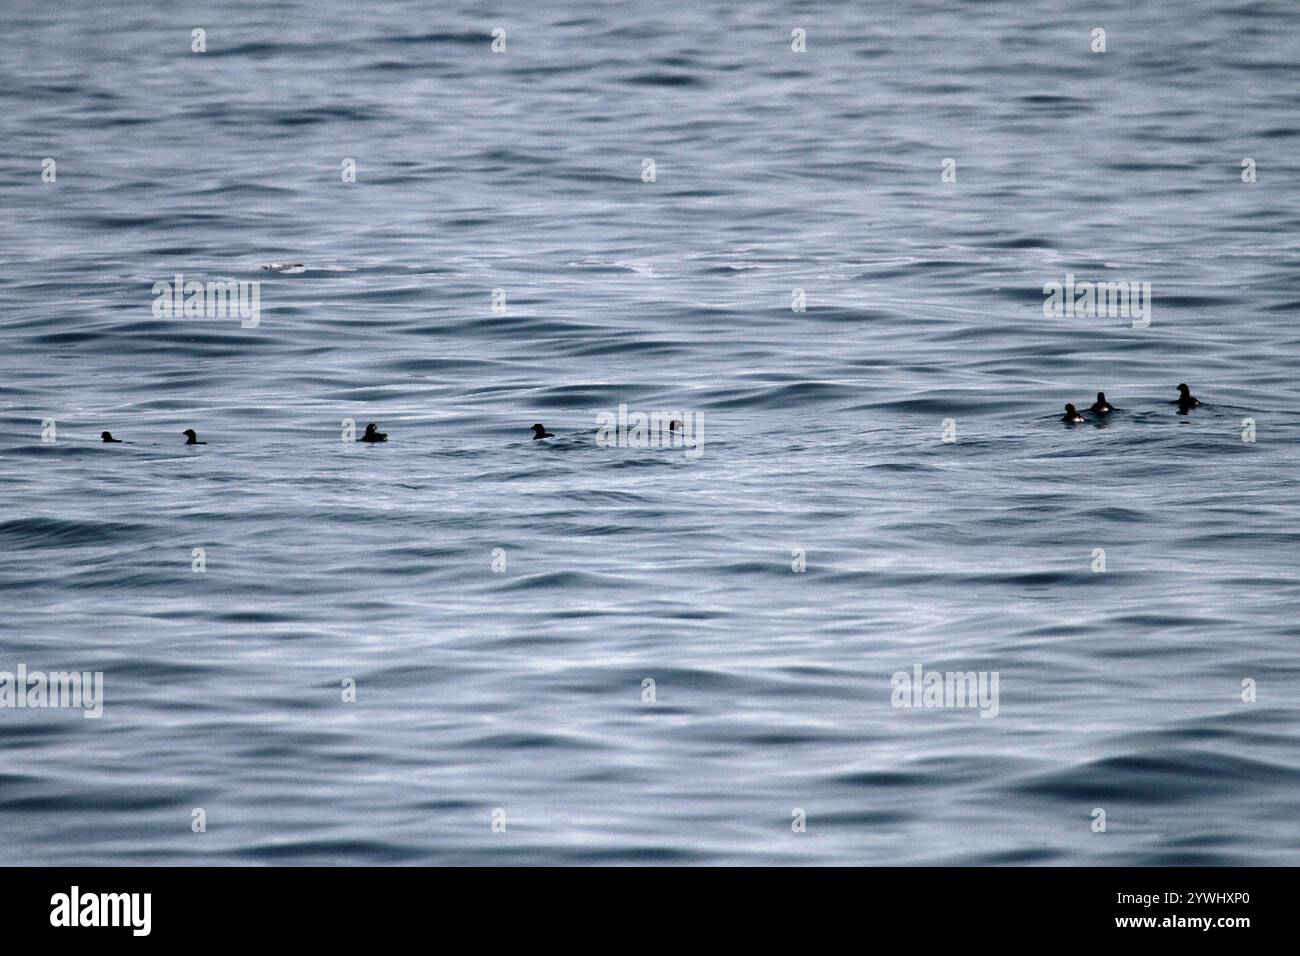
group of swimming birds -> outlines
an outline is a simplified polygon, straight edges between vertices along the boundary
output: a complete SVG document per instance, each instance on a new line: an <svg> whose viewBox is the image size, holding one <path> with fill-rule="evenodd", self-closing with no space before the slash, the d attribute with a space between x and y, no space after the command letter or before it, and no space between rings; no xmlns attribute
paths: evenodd
<svg viewBox="0 0 1300 956"><path fill-rule="evenodd" d="M1180 413L1184 414L1192 408L1199 406L1201 402L1190 394L1189 385L1179 384L1177 388L1179 392L1179 398L1169 403L1178 405ZM1106 399L1104 392L1097 392L1097 400L1088 410L1096 415L1105 416L1116 410ZM367 443L379 443L387 441L387 434L379 432L375 423L369 423L359 441ZM1078 424L1088 421L1077 410L1074 404L1067 403L1062 421L1069 424ZM553 433L547 432L543 424L532 424L533 440L553 438ZM186 445L204 445L207 443L198 440L196 432L192 429L187 429L181 433L187 437ZM103 431L100 435L103 443L123 443L108 431ZM680 422L674 421L671 426L677 427Z"/></svg>
<svg viewBox="0 0 1300 956"><path fill-rule="evenodd" d="M386 433L379 432L375 423L369 423L359 441L367 443L377 443L386 442L388 437ZM544 426L540 424L534 424L532 428L533 432L533 440L553 438L553 434L546 431ZM196 432L192 429L187 429L181 433L187 437L186 445L206 445L205 441L199 441ZM117 439L109 431L101 432L102 443L124 443L121 439Z"/></svg>
<svg viewBox="0 0 1300 956"><path fill-rule="evenodd" d="M1191 409L1201 405L1200 401L1190 394L1189 385L1180 383L1177 387L1179 394L1179 398L1169 403L1177 405L1180 414L1185 414ZM1105 416L1116 410L1106 399L1104 392L1097 392L1097 401L1087 410L1099 416ZM1068 424L1078 424L1088 421L1078 411L1074 404L1066 403L1062 421Z"/></svg>

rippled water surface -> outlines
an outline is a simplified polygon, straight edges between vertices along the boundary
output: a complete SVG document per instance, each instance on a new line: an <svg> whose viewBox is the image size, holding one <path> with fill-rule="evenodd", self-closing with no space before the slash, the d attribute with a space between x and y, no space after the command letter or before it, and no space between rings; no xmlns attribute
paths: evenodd
<svg viewBox="0 0 1300 956"><path fill-rule="evenodd" d="M1283 864L1300 862L1300 503L1300 328L1300 7L1276 2L1047 3L313 3L3 4L0 81L0 669L103 671L105 712L0 709L0 864L724 863L873 864ZM260 282L260 322L154 317L152 285L175 275ZM1043 285L1066 277L1152 283L1150 328L1119 318L1045 318ZM599 446L595 416L623 405L703 416L704 453ZM891 674L923 669L999 673L999 711L892 707ZM1121 409L1108 422L1063 426L1062 403L1088 405L1099 388ZM341 442L347 418L388 431L386 446ZM1208 404L1183 417L1167 404L1182 381ZM533 421L557 437L529 441Z"/></svg>

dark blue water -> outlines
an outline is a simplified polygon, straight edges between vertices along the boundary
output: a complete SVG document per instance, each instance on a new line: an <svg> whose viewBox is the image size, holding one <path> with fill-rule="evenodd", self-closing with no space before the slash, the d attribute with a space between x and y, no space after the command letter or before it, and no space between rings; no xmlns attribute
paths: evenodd
<svg viewBox="0 0 1300 956"><path fill-rule="evenodd" d="M1300 509L1295 492L1300 455L1300 8L1289 2L805 4L310 3L2 4L0 71L0 669L103 671L104 711L0 709L0 863L390 863L1291 864L1300 859ZM200 280L262 281L260 322L153 317L151 285L180 272ZM1150 328L1118 318L1045 318L1043 285L1066 277L1152 283ZM999 712L892 707L891 675L915 667L1000 674ZM704 453L599 446L595 417L620 405L704 416ZM1105 423L1062 426L1062 403L1088 405L1099 388L1122 410ZM374 447L340 441L343 419L378 422L391 441ZM1183 417L1167 404L1182 381L1208 404ZM206 29L207 53L190 52L192 29ZM530 442L534 421L557 438Z"/></svg>

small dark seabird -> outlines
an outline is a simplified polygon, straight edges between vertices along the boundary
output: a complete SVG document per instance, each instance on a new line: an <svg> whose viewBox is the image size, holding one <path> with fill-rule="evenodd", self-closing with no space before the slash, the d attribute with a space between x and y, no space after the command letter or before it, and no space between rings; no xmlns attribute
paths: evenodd
<svg viewBox="0 0 1300 956"><path fill-rule="evenodd" d="M378 426L374 423L369 423L366 427L364 434L359 440L363 442L372 443L387 442L387 434L376 431Z"/></svg>
<svg viewBox="0 0 1300 956"><path fill-rule="evenodd" d="M554 435L546 431L544 425L540 424L534 424L531 426L534 433L533 436L533 440L545 439L554 437Z"/></svg>
<svg viewBox="0 0 1300 956"><path fill-rule="evenodd" d="M114 438L108 430L101 433L101 439L103 443L122 443L121 440Z"/></svg>
<svg viewBox="0 0 1300 956"><path fill-rule="evenodd" d="M675 419L669 422L669 432L680 431L684 430L684 424L680 419Z"/></svg>
<svg viewBox="0 0 1300 956"><path fill-rule="evenodd" d="M1200 406L1202 403L1190 394L1189 388L1187 384L1179 384L1177 388L1180 394L1178 399L1170 403L1179 405L1179 413L1184 414L1192 408Z"/></svg>
<svg viewBox="0 0 1300 956"><path fill-rule="evenodd" d="M1090 407L1090 411L1099 414L1108 414L1116 409L1107 401L1103 392L1097 392L1097 401Z"/></svg>
<svg viewBox="0 0 1300 956"><path fill-rule="evenodd" d="M201 442L197 440L197 435L193 429L188 429L181 433L187 436L187 440L186 445L205 445L207 442Z"/></svg>
<svg viewBox="0 0 1300 956"><path fill-rule="evenodd" d="M1065 413L1062 419L1063 422L1072 424L1083 423L1085 420L1077 411L1073 404L1065 404Z"/></svg>

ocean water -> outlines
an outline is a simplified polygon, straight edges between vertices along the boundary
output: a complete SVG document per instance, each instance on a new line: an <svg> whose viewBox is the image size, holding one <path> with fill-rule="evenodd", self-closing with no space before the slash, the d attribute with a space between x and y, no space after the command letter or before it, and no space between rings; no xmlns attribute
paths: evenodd
<svg viewBox="0 0 1300 956"><path fill-rule="evenodd" d="M1292 864L1300 862L1300 389L1300 8L1289 2L1054 3L312 3L3 4L0 54L0 670L103 672L103 716L67 709L0 709L0 864ZM173 277L261 283L259 319L155 317L153 285ZM1151 283L1150 326L1121 317L1044 316L1044 285L1067 277ZM895 707L894 674L915 669L998 674L997 709ZM596 417L621 405L703 421L701 452L601 444ZM1062 404L1088 405L1099 388L1121 409L1107 421L1062 425ZM388 444L342 441L345 420L380 423ZM1184 416L1168 404L1183 381L1207 404Z"/></svg>

